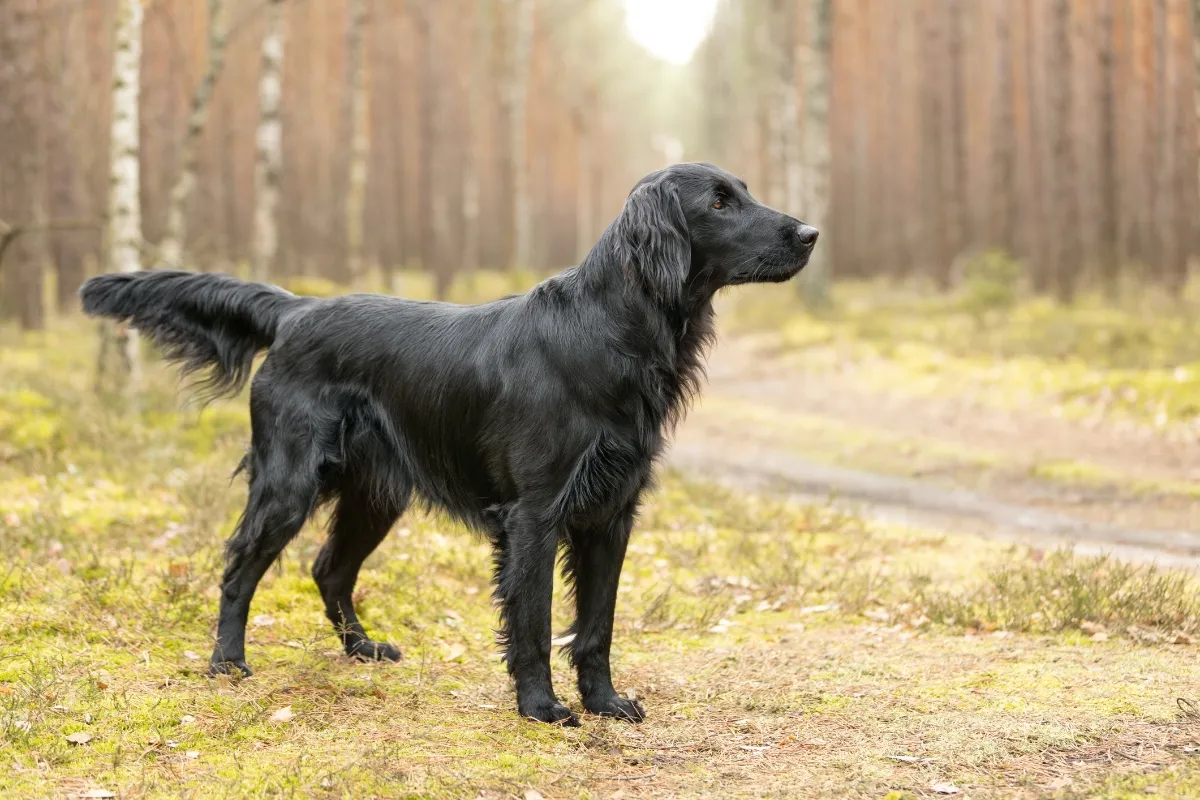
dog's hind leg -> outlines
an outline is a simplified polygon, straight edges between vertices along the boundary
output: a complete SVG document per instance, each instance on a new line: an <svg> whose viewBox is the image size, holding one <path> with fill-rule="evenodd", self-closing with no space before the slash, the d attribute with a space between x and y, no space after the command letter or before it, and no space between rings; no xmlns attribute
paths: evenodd
<svg viewBox="0 0 1200 800"><path fill-rule="evenodd" d="M316 505L319 488L319 475L315 466L291 462L279 454L260 455L256 452L253 457L248 503L234 535L226 547L226 569L223 575L217 638L210 664L210 672L230 674L235 668L247 675L252 674L245 661L245 632L251 600L263 575L301 528Z"/></svg>
<svg viewBox="0 0 1200 800"><path fill-rule="evenodd" d="M249 477L248 502L234 534L227 544L216 641L209 671L230 674L236 669L250 675L245 658L245 632L250 604L261 578L314 511L321 493L322 475L337 444L337 417L333 414L319 414L315 406L301 404L295 395L288 396L288 409L283 411L257 388L251 397L252 447L244 463ZM260 376L270 367L268 360Z"/></svg>
<svg viewBox="0 0 1200 800"><path fill-rule="evenodd" d="M500 602L502 619L501 638L506 647L505 658L516 687L519 713L525 717L568 726L579 726L578 718L568 708L558 702L553 690L550 668L551 640L551 608L558 527L547 520L547 515L523 500L512 507L504 520L504 536L498 542L496 595Z"/></svg>
<svg viewBox="0 0 1200 800"><path fill-rule="evenodd" d="M323 597L326 615L333 624L348 655L362 659L398 661L401 657L400 650L391 644L373 641L367 635L355 611L352 595L362 563L384 538L404 509L410 490L406 487L391 488L382 496L373 497L371 492L358 481L348 480L343 483L330 526L330 536L314 563L313 574Z"/></svg>
<svg viewBox="0 0 1200 800"><path fill-rule="evenodd" d="M578 675L578 685L585 708L592 713L641 723L645 713L637 702L619 696L612 685L610 661L614 614L620 574L633 522L633 510L624 512L606 527L574 533L569 539L563 563L565 578L573 581L577 615L573 630L575 636L567 648Z"/></svg>

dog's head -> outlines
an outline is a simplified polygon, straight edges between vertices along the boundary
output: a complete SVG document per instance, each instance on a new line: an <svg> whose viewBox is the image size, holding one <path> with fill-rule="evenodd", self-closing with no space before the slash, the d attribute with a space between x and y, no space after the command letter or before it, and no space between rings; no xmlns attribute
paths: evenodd
<svg viewBox="0 0 1200 800"><path fill-rule="evenodd" d="M783 282L793 277L807 264L819 232L793 217L759 203L750 194L744 181L717 167L703 163L683 163L647 175L630 194L615 230L628 268L660 302L677 307L689 296L710 294L726 286L757 282Z"/></svg>

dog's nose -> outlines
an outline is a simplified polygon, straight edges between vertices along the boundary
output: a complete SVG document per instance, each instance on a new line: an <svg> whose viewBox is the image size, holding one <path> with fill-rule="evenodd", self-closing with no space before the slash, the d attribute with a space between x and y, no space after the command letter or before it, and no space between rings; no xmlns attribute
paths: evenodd
<svg viewBox="0 0 1200 800"><path fill-rule="evenodd" d="M797 236L801 244L810 247L814 245L817 240L819 235L819 231L813 227L802 223L797 226Z"/></svg>

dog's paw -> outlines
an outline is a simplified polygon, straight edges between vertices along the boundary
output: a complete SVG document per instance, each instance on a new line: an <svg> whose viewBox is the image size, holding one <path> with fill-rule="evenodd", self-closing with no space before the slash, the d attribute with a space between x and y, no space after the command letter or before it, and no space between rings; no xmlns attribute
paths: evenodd
<svg viewBox="0 0 1200 800"><path fill-rule="evenodd" d="M593 699L584 698L584 705L588 712L594 714L605 717L612 717L634 723L642 723L645 719L645 713L639 702L613 694L605 697Z"/></svg>
<svg viewBox="0 0 1200 800"><path fill-rule="evenodd" d="M244 659L235 659L231 660L215 656L210 660L209 671L209 675L214 677L218 675L228 675L235 678L248 678L254 674Z"/></svg>
<svg viewBox="0 0 1200 800"><path fill-rule="evenodd" d="M347 654L352 658L364 661L382 661L399 662L402 657L401 651L394 645L387 643L368 640L362 640L347 649Z"/></svg>
<svg viewBox="0 0 1200 800"><path fill-rule="evenodd" d="M534 706L530 708L520 708L520 714L524 717L538 721L565 727L580 727L580 720L568 707L556 702Z"/></svg>

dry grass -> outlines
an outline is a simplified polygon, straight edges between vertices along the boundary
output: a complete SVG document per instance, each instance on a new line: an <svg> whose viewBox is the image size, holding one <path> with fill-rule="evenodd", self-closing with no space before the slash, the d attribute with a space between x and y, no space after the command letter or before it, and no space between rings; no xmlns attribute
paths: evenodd
<svg viewBox="0 0 1200 800"><path fill-rule="evenodd" d="M9 556L0 570L0 790L4 797L78 796L102 788L124 797L519 797L534 789L545 797L935 797L933 785L952 783L969 797L1133 796L1153 785L1163 797L1200 793L1200 771L1194 766L1200 723L1179 711L1177 697L1197 697L1193 583L1055 555L1038 562L1029 552L935 532L873 526L829 508L792 505L669 477L643 514L622 584L614 659L618 685L643 697L651 719L640 728L589 717L578 731L521 721L492 640L487 547L444 519L410 513L368 563L357 593L368 627L406 652L400 665L358 665L340 655L307 572L321 539L316 526L307 529L264 583L255 602L248 655L257 675L240 683L203 676L215 610L220 547L245 491L226 478L245 441L246 413L240 401L182 411L169 374L153 366L138 414L117 414L89 392L90 328L71 324L0 348L0 545ZM1045 594L1071 586L1064 612L1045 625ZM579 706L565 662L555 658L556 684L568 703ZM556 630L570 620L559 602ZM1123 602L1112 602L1115 574Z"/></svg>
<svg viewBox="0 0 1200 800"><path fill-rule="evenodd" d="M1005 286L998 295L967 280L956 292L944 294L922 285L840 282L834 290L835 306L816 314L800 311L795 294L748 292L730 299L727 318L734 330L778 332L784 350L802 355L807 369L836 369L850 361L869 364L879 386L901 386L914 393L969 393L1001 407L1033 403L1056 408L1062 415L1089 420L1110 419L1135 422L1195 441L1200 434L1200 284L1194 281L1184 300L1173 300L1131 287L1122 305L1114 307L1097 296L1085 295L1070 307Z"/></svg>

